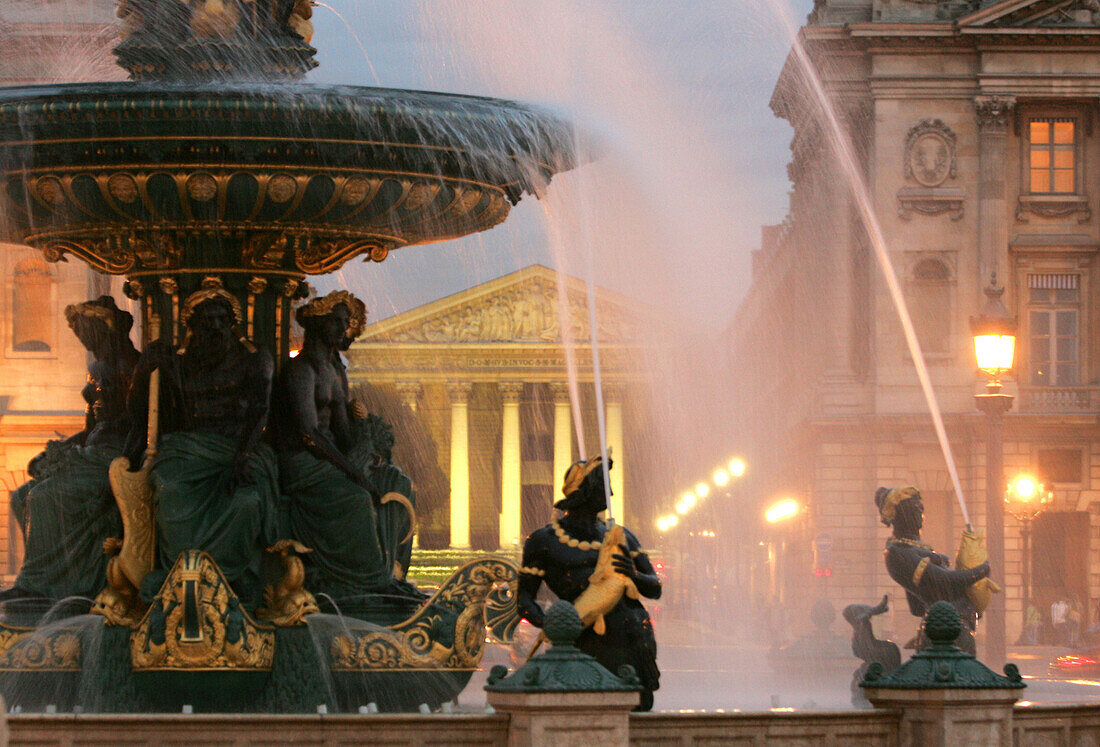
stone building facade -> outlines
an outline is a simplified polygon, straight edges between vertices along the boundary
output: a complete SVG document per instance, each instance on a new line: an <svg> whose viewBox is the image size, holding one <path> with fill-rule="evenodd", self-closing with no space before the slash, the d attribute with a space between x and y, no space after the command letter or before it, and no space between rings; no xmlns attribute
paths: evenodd
<svg viewBox="0 0 1100 747"><path fill-rule="evenodd" d="M1005 288L1004 301L1019 323L1015 374L1005 389L1016 398L1005 425L1005 478L1035 473L1054 490L1053 505L1034 523L1030 565L1034 598L1042 611L1059 595L1077 599L1092 625L1100 593L1100 308L1100 129L1100 15L1086 3L1013 0L979 3L918 0L818 0L798 38L805 55L793 50L773 93L772 109L793 126L790 213L783 225L765 229L763 247L754 259L754 280L733 327L731 348L745 416L740 437L755 448L756 492L795 491L809 506L788 572L840 606L900 595L880 559L888 529L880 524L872 499L876 487L916 484L926 499L925 538L953 557L964 521L899 317L876 257L881 243L908 308L943 418L972 524L985 528L985 420L972 399L984 381L977 373L968 319L980 310L993 272ZM1024 558L1019 522L1006 515L1005 565L994 573L1006 586L1008 641L1016 640L1022 620ZM903 602L894 604L894 628L905 635L913 625ZM866 205L882 232L864 217L859 190L849 187L853 172L866 184ZM815 539L828 549L815 559L831 573L813 577ZM837 128L849 144L850 165L834 146Z"/></svg>
<svg viewBox="0 0 1100 747"><path fill-rule="evenodd" d="M585 283L535 265L368 326L348 354L351 387L368 382L403 402L430 434L425 443L447 479L444 493L421 521L421 544L458 549L515 549L529 532L548 521L566 469L576 459L597 453L600 444L592 349ZM651 509L632 504L631 496L655 479L648 464L634 462L633 455L650 451L644 443L649 413L632 330L644 329L648 311L626 298L600 288L597 293L597 328L606 437L614 462L611 477L613 515L628 525L649 524Z"/></svg>
<svg viewBox="0 0 1100 747"><path fill-rule="evenodd" d="M4 495L25 480L27 461L41 450L47 440L81 430L84 406L80 393L86 377L86 352L67 327L63 311L66 305L109 292L109 282L80 263L47 263L38 252L26 246L0 244L0 490ZM124 78L124 72L115 65L111 51L115 42L114 0L82 0L60 3L43 0L9 0L0 6L0 85L70 82ZM21 540L17 526L9 513L7 500L0 500L0 583L10 583L21 562ZM116 292L121 304L126 300Z"/></svg>

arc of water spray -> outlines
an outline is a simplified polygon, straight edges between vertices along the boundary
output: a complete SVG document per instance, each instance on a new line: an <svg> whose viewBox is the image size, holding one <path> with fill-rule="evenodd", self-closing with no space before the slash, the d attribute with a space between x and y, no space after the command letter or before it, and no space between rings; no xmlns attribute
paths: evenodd
<svg viewBox="0 0 1100 747"><path fill-rule="evenodd" d="M579 241L584 248L586 262L585 273L586 298L589 321L589 339L592 349L597 421L607 518L614 521L614 516L611 504L611 491L606 440L606 421L602 388L602 378L597 330L597 319L594 259L586 221L582 218L578 220ZM576 340L572 337L572 329L568 300L567 277L560 267L561 258L558 257L558 307L559 325L565 357L575 433L581 455L586 456L582 414L580 404L575 347ZM539 190L537 194L546 216L548 230L554 232L558 224L554 219L554 212L543 191ZM579 150L580 144L574 141L574 148ZM552 240L551 244L562 245Z"/></svg>
<svg viewBox="0 0 1100 747"><path fill-rule="evenodd" d="M367 51L356 31L342 14L333 7L327 3L314 0L314 6L327 9L333 13L344 25L355 41L362 53L372 77L376 87L381 85L379 78Z"/></svg>
<svg viewBox="0 0 1100 747"><path fill-rule="evenodd" d="M965 523L970 526L970 519L955 461L919 341L904 299L896 272L890 260L884 233L874 209L868 188L860 171L851 140L841 125L827 93L813 65L798 33L787 14L778 8L773 0L772 5L792 40L792 49L800 69L827 121L827 128L849 183L858 211L866 229L900 320L921 387L929 408L935 431L948 468Z"/></svg>
<svg viewBox="0 0 1100 747"><path fill-rule="evenodd" d="M586 261L586 286L589 321L589 337L592 350L597 420L607 519L613 523L615 519L612 508L608 453L606 434L606 418L602 388L602 380L597 329L597 317L593 254L591 244L587 239L587 231L582 228L582 238L585 247Z"/></svg>

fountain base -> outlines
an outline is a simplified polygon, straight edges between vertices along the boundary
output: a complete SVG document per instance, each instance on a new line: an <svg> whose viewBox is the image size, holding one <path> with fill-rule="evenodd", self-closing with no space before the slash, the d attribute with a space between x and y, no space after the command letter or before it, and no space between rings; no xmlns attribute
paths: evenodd
<svg viewBox="0 0 1100 747"><path fill-rule="evenodd" d="M255 620L243 607L212 558L194 549L181 555L137 626L115 626L99 615L82 614L39 625L15 625L13 614L0 621L0 691L8 704L30 712L53 706L59 711L110 712L178 712L188 706L197 712L315 712L322 706L329 712L356 712L373 704L379 711L416 711L425 704L434 710L457 697L479 665L486 640L486 627L500 640L509 640L519 619L514 597L519 572L512 561L488 556L464 564L427 602L403 601L416 610L397 624L385 624L401 605L382 600L356 606L356 610L374 609L380 619L318 613L305 617L305 623L281 628Z"/></svg>

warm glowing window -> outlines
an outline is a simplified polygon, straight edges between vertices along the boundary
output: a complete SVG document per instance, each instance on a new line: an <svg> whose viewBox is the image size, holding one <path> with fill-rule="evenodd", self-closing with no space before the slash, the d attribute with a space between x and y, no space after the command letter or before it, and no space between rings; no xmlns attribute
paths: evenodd
<svg viewBox="0 0 1100 747"><path fill-rule="evenodd" d="M28 258L18 263L14 269L12 307L12 349L17 352L50 352L54 343L54 322L51 312L53 278L45 262L37 258Z"/></svg>
<svg viewBox="0 0 1100 747"><path fill-rule="evenodd" d="M1057 386L1071 386L1079 384L1080 310L1079 276L1075 274L1029 274L1028 323L1029 382L1036 385Z"/></svg>
<svg viewBox="0 0 1100 747"><path fill-rule="evenodd" d="M1036 194L1071 194L1076 192L1075 133L1075 120L1064 118L1051 119L1033 119L1030 123L1030 192Z"/></svg>

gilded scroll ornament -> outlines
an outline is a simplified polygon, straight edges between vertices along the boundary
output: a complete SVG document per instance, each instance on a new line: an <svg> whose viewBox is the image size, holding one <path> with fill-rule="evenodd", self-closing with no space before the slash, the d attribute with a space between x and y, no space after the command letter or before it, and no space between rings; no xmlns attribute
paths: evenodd
<svg viewBox="0 0 1100 747"><path fill-rule="evenodd" d="M63 628L37 632L19 630L3 627L0 632L0 671L81 671L83 656L83 644L76 630L71 628Z"/></svg>
<svg viewBox="0 0 1100 747"><path fill-rule="evenodd" d="M335 635L329 647L333 671L364 671L382 669L472 669L477 667L483 653L486 625L491 623L492 636L504 641L509 640L519 619L516 598L518 586L518 568L510 560L486 557L472 561L459 568L418 612L406 621L381 631L352 631ZM453 645L447 646L440 643L439 628L453 629Z"/></svg>

